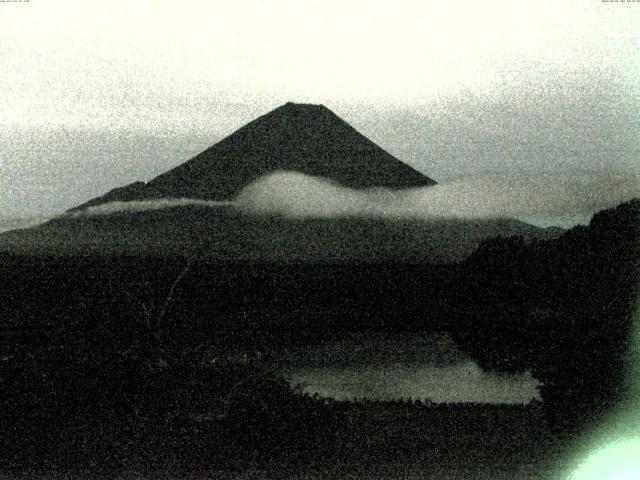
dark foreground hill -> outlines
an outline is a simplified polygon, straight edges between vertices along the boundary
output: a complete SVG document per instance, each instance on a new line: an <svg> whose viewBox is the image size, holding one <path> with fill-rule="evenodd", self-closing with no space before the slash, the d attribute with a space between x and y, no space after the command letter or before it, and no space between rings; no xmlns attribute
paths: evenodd
<svg viewBox="0 0 640 480"><path fill-rule="evenodd" d="M227 261L292 262L362 262L445 263L459 261L473 252L483 240L499 236L520 235L527 240L553 238L559 234L558 229L542 229L514 219L466 219L396 220L359 217L325 218L293 220L278 216L256 216L243 214L233 207L207 207L190 205L153 210L95 215L74 214L58 218L36 228L3 233L0 237L0 252L55 255L68 254L120 254L146 256L205 257Z"/></svg>
<svg viewBox="0 0 640 480"><path fill-rule="evenodd" d="M397 159L358 132L327 108L321 105L287 103L251 122L188 161L148 182L136 182L124 187L115 189L78 207L82 208L114 201L125 201L183 197L216 200L227 200L232 198L244 187L260 176L276 171L296 171L307 175L323 177L345 186L358 189L379 187L398 188L430 186L436 182Z"/></svg>

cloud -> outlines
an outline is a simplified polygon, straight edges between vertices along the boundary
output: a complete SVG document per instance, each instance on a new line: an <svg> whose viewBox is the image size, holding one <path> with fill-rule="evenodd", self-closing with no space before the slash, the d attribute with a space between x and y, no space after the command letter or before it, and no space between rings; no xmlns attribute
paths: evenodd
<svg viewBox="0 0 640 480"><path fill-rule="evenodd" d="M235 200L236 206L247 213L258 214L279 214L292 218L357 216L368 216L388 218L419 219L438 217L469 218L510 217L526 219L543 219L583 217L587 219L596 211L614 206L626 200L640 196L640 176L632 178L614 174L568 173L562 176L540 177L489 176L452 182L424 188L399 190L379 189L360 191L343 187L321 178L308 176L294 172L277 172L258 179L241 191Z"/></svg>
<svg viewBox="0 0 640 480"><path fill-rule="evenodd" d="M50 218L47 216L32 216L28 217L14 217L0 218L0 233L7 231L30 228L38 225L47 221Z"/></svg>
<svg viewBox="0 0 640 480"><path fill-rule="evenodd" d="M70 215L104 215L112 213L152 210L191 205L206 207L234 206L244 213L255 215L279 215L293 219L316 218L365 217L400 219L460 218L465 219L506 217L517 218L541 224L558 224L569 226L580 221L587 222L594 212L615 206L624 201L640 196L640 176L630 177L611 173L601 174L573 172L562 175L530 177L505 176L490 176L455 181L424 188L396 190L382 189L357 190L345 187L324 178L305 175L301 173L280 171L263 176L248 185L231 201L214 201L184 198L110 203L91 207Z"/></svg>
<svg viewBox="0 0 640 480"><path fill-rule="evenodd" d="M137 201L131 201L123 202L119 201L102 204L85 208L85 209L65 214L65 216L70 216L74 217L86 215L107 215L120 212L135 212L164 209L169 208L187 206L216 207L233 205L233 202L225 201L216 201L187 198L162 198L164 199Z"/></svg>

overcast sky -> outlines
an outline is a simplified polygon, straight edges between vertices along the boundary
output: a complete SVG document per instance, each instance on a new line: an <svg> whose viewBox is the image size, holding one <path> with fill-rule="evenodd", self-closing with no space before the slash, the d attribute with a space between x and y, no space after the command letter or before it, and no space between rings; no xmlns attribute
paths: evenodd
<svg viewBox="0 0 640 480"><path fill-rule="evenodd" d="M390 152L440 182L499 175L555 177L561 172L560 190L574 171L596 177L622 176L638 185L640 150L640 3L614 3L597 0L563 1L302 1L100 1L32 0L26 3L0 3L0 216L18 216L56 212L135 180L146 180L182 162L255 117L287 101L323 103Z"/></svg>

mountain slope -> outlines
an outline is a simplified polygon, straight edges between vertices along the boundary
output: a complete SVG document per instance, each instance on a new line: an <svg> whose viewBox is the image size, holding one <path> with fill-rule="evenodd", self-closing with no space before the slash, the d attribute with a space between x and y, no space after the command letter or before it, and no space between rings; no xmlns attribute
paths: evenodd
<svg viewBox="0 0 640 480"><path fill-rule="evenodd" d="M178 257L186 255L238 261L313 262L380 262L441 263L460 261L474 251L482 240L499 236L521 235L527 240L550 238L557 234L513 219L467 219L395 220L360 217L324 218L293 220L271 215L259 216L245 215L233 207L205 207L192 205L135 212L119 212L101 215L77 214L58 218L36 228L0 234L0 252L55 254L107 254L111 253Z"/></svg>
<svg viewBox="0 0 640 480"><path fill-rule="evenodd" d="M372 188L377 187L402 188L428 186L436 182L392 156L357 131L324 106L288 103L256 119L188 161L146 183L138 182L111 191L78 207L82 208L114 201L127 201L174 197L184 197L217 200L229 200L254 179L277 170L294 171L329 179L351 188Z"/></svg>

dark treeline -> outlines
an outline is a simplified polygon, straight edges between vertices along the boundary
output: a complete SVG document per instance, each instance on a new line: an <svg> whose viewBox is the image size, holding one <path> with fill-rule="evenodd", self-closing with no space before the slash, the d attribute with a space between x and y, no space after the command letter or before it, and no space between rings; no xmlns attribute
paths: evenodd
<svg viewBox="0 0 640 480"><path fill-rule="evenodd" d="M541 392L550 424L564 433L577 433L601 420L625 399L630 392L625 380L630 359L626 359L631 341L637 341L632 335L634 309L637 305L640 267L640 201L635 200L595 214L588 226L576 226L557 239L526 244L521 238L501 238L484 242L474 254L464 262L461 273L464 277L457 290L459 298L455 303L459 309L457 329L451 329L459 343L486 369L501 371L531 370L534 376L544 383Z"/></svg>
<svg viewBox="0 0 640 480"><path fill-rule="evenodd" d="M64 352L46 353L37 352L38 358L20 358L20 366L3 367L0 424L3 434L0 440L0 472L18 475L30 471L42 471L48 479L54 471L126 473L152 471L178 475L202 471L243 469L250 462L264 463L274 459L295 463L297 457L334 447L334 437L343 421L341 411L316 399L295 394L286 382L254 367L239 365L187 365L169 361L161 365L92 352L91 359L81 358L75 351L71 360Z"/></svg>
<svg viewBox="0 0 640 480"><path fill-rule="evenodd" d="M244 345L262 341L290 341L297 342L322 340L323 336L363 330L444 330L451 321L452 305L448 299L456 278L457 266L382 264L266 264L209 262L205 259L96 256L50 257L6 256L1 259L2 277L0 281L3 294L0 304L3 326L16 333L30 331L42 335L50 328L66 327L75 319L92 326L118 323L121 329L134 324L147 307L163 304L174 281L184 272L174 291L165 327L176 329L171 335L180 336L179 328L204 335L209 340L237 341Z"/></svg>
<svg viewBox="0 0 640 480"><path fill-rule="evenodd" d="M485 368L500 371L530 370L544 385L542 392L547 421L560 433L573 433L589 425L623 399L623 360L629 339L632 300L637 285L639 200L595 215L589 227L576 227L557 239L527 243L519 237L488 240L465 263L448 265L404 264L266 264L222 262L190 257L60 256L44 257L3 255L0 259L0 327L2 331L0 418L3 435L3 469L18 468L36 460L86 466L171 463L177 468L199 465L242 465L251 454L267 458L315 452L331 444L346 420L340 407L297 394L281 379L233 354L254 352L275 344L317 343L353 331L449 331L463 348Z"/></svg>

